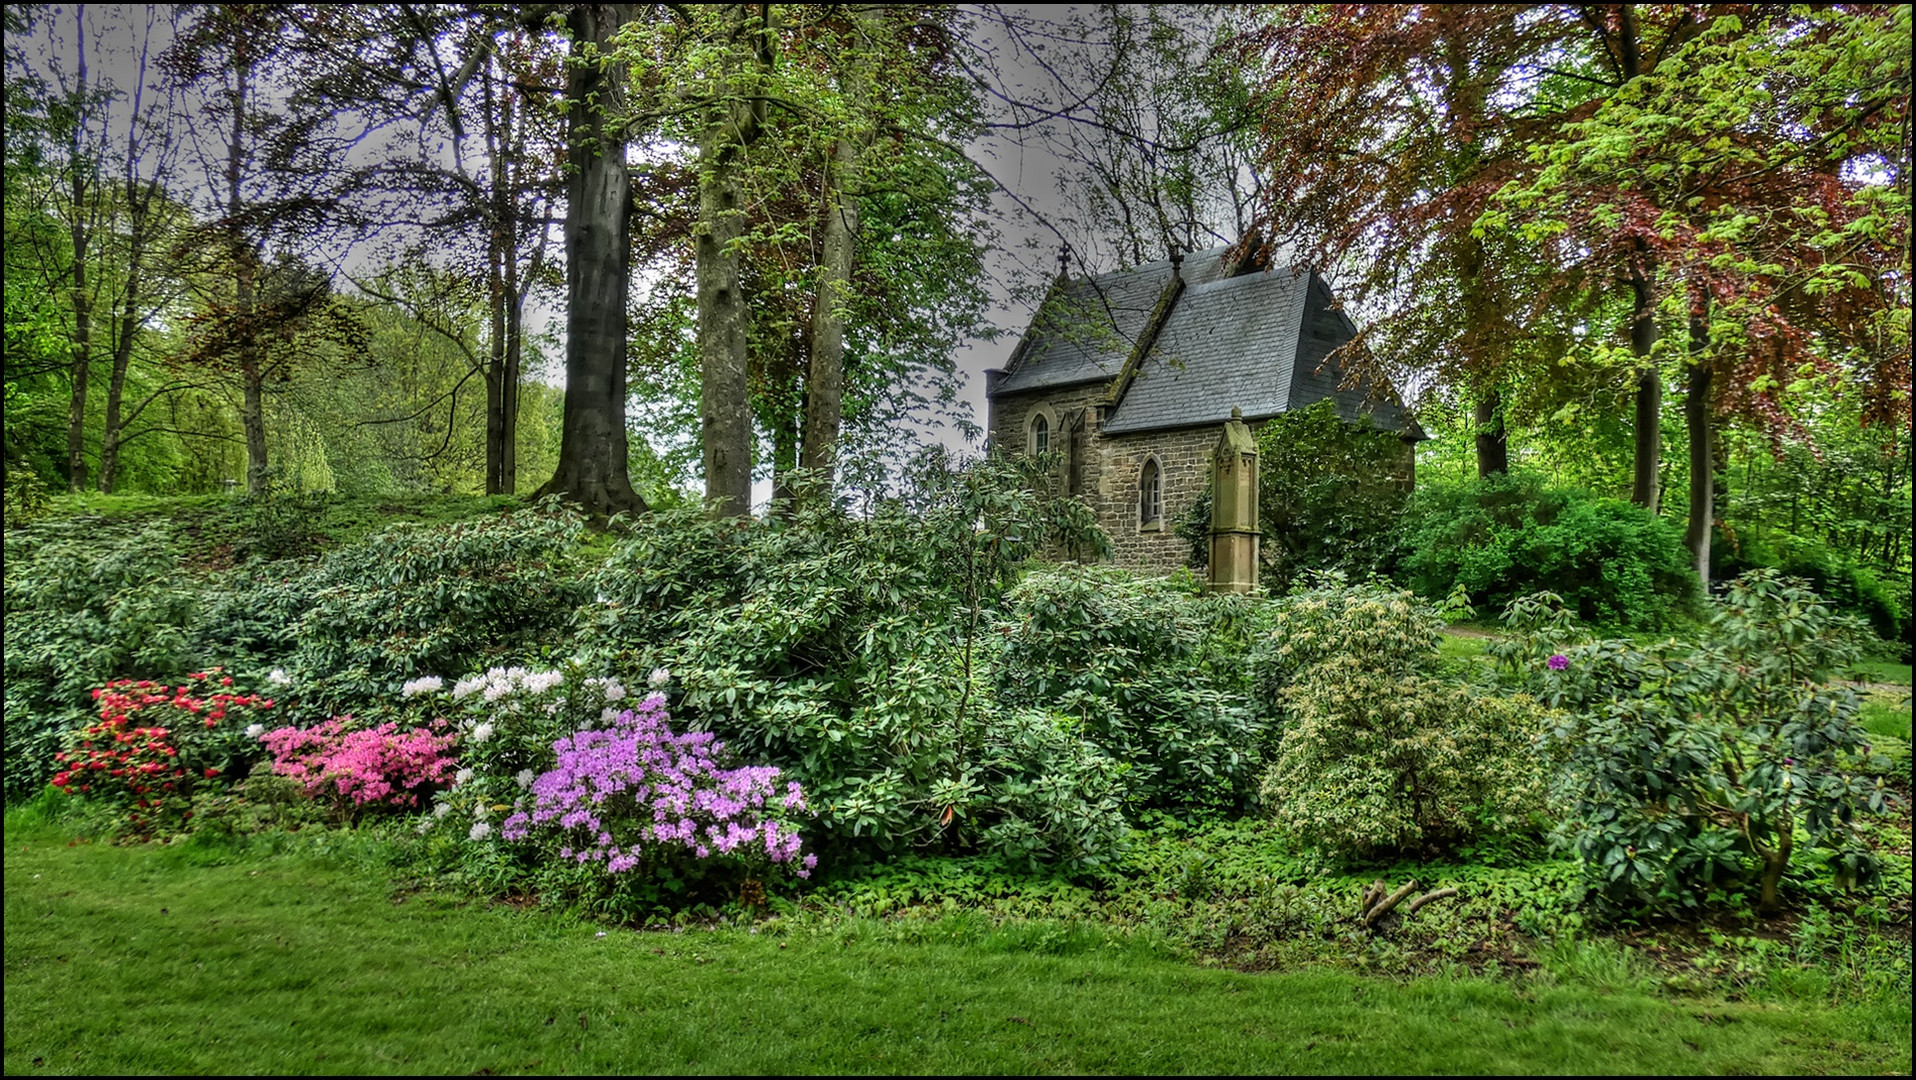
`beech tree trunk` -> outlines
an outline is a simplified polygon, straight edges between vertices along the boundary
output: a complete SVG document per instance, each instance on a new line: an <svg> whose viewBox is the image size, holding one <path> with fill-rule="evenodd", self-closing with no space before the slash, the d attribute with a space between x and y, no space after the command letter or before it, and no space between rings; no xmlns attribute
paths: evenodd
<svg viewBox="0 0 1916 1080"><path fill-rule="evenodd" d="M515 287L520 230L508 159L512 127L512 100L509 94L496 94L490 59L482 78L487 150L491 160L492 201L487 246L489 337L486 383L485 490L488 495L512 494L516 486L516 374L513 352L516 341L511 315L518 299Z"/></svg>
<svg viewBox="0 0 1916 1080"><path fill-rule="evenodd" d="M810 367L807 379L803 440L798 465L813 472L810 482L828 495L832 484L843 414L845 305L849 304L855 240L860 221L856 195L845 190L847 175L855 166L859 150L851 137L839 138L827 176L821 257L821 271L810 332Z"/></svg>
<svg viewBox="0 0 1916 1080"><path fill-rule="evenodd" d="M715 105L718 114L700 138L699 208L695 242L698 340L701 368L701 434L707 498L716 514L726 517L744 516L750 511L752 430L747 381L750 315L743 289L739 254L733 246L746 227L739 173L741 153L756 138L762 119L762 104L729 99ZM756 67L769 67L770 43L765 24L769 5L726 5L728 66L746 62L741 55L749 52Z"/></svg>
<svg viewBox="0 0 1916 1080"><path fill-rule="evenodd" d="M1631 331L1631 350L1641 363L1634 396L1634 443L1632 501L1655 513L1658 509L1660 490L1660 421L1662 386L1660 375L1650 358L1658 337L1654 314L1654 300L1648 266L1632 267L1631 280L1634 297Z"/></svg>
<svg viewBox="0 0 1916 1080"><path fill-rule="evenodd" d="M1702 351L1707 344L1707 324L1699 317L1692 317L1690 330L1694 355L1688 373L1684 410L1688 439L1688 519L1684 542L1692 556L1693 566L1706 593L1709 587L1712 533L1715 513L1715 469L1713 449L1712 410L1710 399L1713 369Z"/></svg>
<svg viewBox="0 0 1916 1080"><path fill-rule="evenodd" d="M136 209L131 227L133 238L125 288L125 299L114 345L101 453L100 484L102 492L113 493L117 482L118 458L124 422L123 413L124 388L129 368L133 342L139 330L138 301L144 238L140 212Z"/></svg>
<svg viewBox="0 0 1916 1080"><path fill-rule="evenodd" d="M648 508L629 482L626 420L627 312L630 253L630 183L625 162L622 123L624 66L605 59L616 31L634 16L632 4L574 6L567 15L575 54L567 72L568 130L568 172L565 234L568 290L566 380L559 459L554 475L535 495L561 494L599 516Z"/></svg>
<svg viewBox="0 0 1916 1080"><path fill-rule="evenodd" d="M71 236L74 258L71 273L71 299L74 310L75 328L71 350L71 370L67 441L69 490L75 494L86 489L87 469L84 453L84 427L91 359L91 305L86 267L90 237L79 202L84 190L84 182L76 176L74 181L75 205Z"/></svg>
<svg viewBox="0 0 1916 1080"><path fill-rule="evenodd" d="M1486 392L1474 407L1475 447L1480 478L1508 472L1507 433L1502 413L1500 394L1494 389Z"/></svg>
<svg viewBox="0 0 1916 1080"><path fill-rule="evenodd" d="M489 495L504 494L503 457L504 399L505 395L504 378L506 341L505 314L506 304L499 223L495 219L489 237L487 254L489 335L488 354L484 375L486 392L485 427L485 492Z"/></svg>
<svg viewBox="0 0 1916 1080"><path fill-rule="evenodd" d="M70 239L72 248L71 295L75 324L71 347L71 366L67 445L69 492L78 493L86 488L87 471L84 453L84 427L91 358L91 299L86 265L91 242L91 212L87 207L90 183L82 147L86 113L84 107L71 120L68 163L71 205ZM77 85L81 94L89 92L83 17L76 14L79 30L78 41Z"/></svg>
<svg viewBox="0 0 1916 1080"><path fill-rule="evenodd" d="M523 359L523 314L525 297L521 287L516 257L506 261L506 288L511 301L506 313L506 346L501 444L501 494L516 494L517 474L516 444Z"/></svg>
<svg viewBox="0 0 1916 1080"><path fill-rule="evenodd" d="M800 467L812 471L811 481L828 499L835 475L837 445L842 428L845 381L843 358L846 308L850 301L856 239L860 226L860 209L853 175L870 139L862 116L856 116L857 130L840 135L827 168L824 189L820 279L810 331L810 357ZM854 63L844 77L854 109L863 109L870 75L869 64ZM867 9L852 7L853 19L862 32L876 29Z"/></svg>

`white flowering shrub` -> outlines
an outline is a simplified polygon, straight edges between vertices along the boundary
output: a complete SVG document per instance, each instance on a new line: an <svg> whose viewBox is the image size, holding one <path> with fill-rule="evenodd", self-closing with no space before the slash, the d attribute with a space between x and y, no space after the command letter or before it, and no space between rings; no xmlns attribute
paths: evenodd
<svg viewBox="0 0 1916 1080"><path fill-rule="evenodd" d="M453 821L470 841L483 842L497 838L496 823L530 789L536 777L553 766L555 742L583 729L598 727L635 703L621 679L570 670L497 667L457 679L448 690L443 679L431 675L407 681L401 692L413 708L429 710L450 720L457 735L461 767L449 788L439 793L431 815L419 824L422 834ZM655 685L668 683L670 676L662 669L652 672Z"/></svg>

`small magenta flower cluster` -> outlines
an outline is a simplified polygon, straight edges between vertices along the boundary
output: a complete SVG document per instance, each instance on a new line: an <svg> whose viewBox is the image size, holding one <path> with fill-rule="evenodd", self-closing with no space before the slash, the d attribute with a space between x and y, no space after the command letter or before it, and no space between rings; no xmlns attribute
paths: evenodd
<svg viewBox="0 0 1916 1080"><path fill-rule="evenodd" d="M799 831L780 819L781 812L808 810L799 784L786 782L781 795L777 767L720 768L725 746L708 733L675 734L669 726L663 695L654 693L639 704L612 717L608 728L583 730L553 743L558 766L531 782L531 808L518 810L503 821L500 836L509 841L525 841L537 831L559 833L559 857L582 863L601 863L612 873L633 870L647 855L688 852L696 857L735 856L791 865L799 877L808 877L817 856L802 855Z"/></svg>

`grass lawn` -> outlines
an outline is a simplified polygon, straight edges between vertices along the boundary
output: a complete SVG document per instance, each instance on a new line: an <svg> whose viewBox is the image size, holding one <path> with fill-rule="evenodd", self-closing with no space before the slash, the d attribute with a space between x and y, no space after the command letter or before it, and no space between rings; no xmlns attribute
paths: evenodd
<svg viewBox="0 0 1916 1080"><path fill-rule="evenodd" d="M1907 742L1912 738L1912 715L1907 696L1899 700L1878 694L1864 701L1859 718L1865 729L1876 734L1892 736Z"/></svg>
<svg viewBox="0 0 1916 1080"><path fill-rule="evenodd" d="M1888 661L1865 661L1854 664L1854 669L1858 677L1873 682L1909 686L1912 682L1912 665Z"/></svg>
<svg viewBox="0 0 1916 1080"><path fill-rule="evenodd" d="M1117 938L1085 928L1042 933L962 919L927 925L912 944L870 922L673 934L599 928L549 913L399 893L350 856L351 835L310 831L286 839L280 854L235 854L197 847L68 847L65 833L11 821L5 835L5 1071L118 1073L791 1072L1446 1072L1907 1072L1911 1046L1910 1002L1755 1004L1613 992L1543 976L1395 981L1321 969L1252 975L1195 967L1138 938Z"/></svg>

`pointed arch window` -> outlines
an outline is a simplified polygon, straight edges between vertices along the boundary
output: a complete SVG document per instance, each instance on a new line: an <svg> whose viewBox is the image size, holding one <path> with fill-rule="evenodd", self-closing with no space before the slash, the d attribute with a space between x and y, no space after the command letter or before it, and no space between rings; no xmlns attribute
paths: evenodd
<svg viewBox="0 0 1916 1080"><path fill-rule="evenodd" d="M1162 516L1162 477L1161 468L1156 458L1146 459L1140 474L1139 485L1139 522L1141 529L1159 526Z"/></svg>
<svg viewBox="0 0 1916 1080"><path fill-rule="evenodd" d="M1046 453L1050 448L1050 424L1048 418L1042 413L1037 413L1031 421L1030 438L1031 454L1040 455Z"/></svg>

